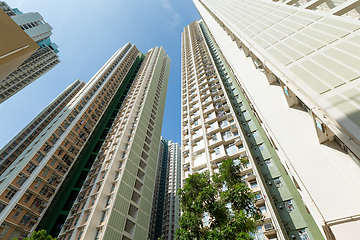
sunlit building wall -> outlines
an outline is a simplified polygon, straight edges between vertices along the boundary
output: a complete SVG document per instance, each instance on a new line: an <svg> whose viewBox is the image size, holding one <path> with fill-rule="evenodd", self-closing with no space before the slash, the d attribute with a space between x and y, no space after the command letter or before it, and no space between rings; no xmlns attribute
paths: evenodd
<svg viewBox="0 0 360 240"><path fill-rule="evenodd" d="M321 234L312 217L308 212L294 184L284 168L274 148L273 144L268 138L247 95L243 91L236 77L231 71L215 40L203 21L195 21L186 27L182 35L182 176L183 182L191 174L198 172L208 171L212 174L218 171L218 167L224 159L232 159L236 164L240 164L241 159L249 161L242 167L241 176L246 185L256 194L256 204L263 216L263 222L259 222L256 231L253 235L255 239L261 240L290 239L323 239ZM209 224L209 217L205 213L203 221L205 225Z"/></svg>
<svg viewBox="0 0 360 240"><path fill-rule="evenodd" d="M326 1L311 1L306 3L302 1L289 1L279 2L262 0L256 1L248 1L230 0L219 2L211 0L194 0L195 4L210 33L217 44L231 73L236 77L236 81L248 99L260 123L286 171L289 175L308 210L314 219L324 238L331 239L351 239L356 235L359 224L356 220L359 210L357 200L360 196L359 176L360 136L359 114L360 106L358 101L360 72L358 67L360 63L359 52L360 24L356 17L358 5L350 1ZM323 4L329 7L316 7ZM318 238L309 236L310 240Z"/></svg>
<svg viewBox="0 0 360 240"><path fill-rule="evenodd" d="M0 8L29 36L38 44L39 48L18 67L8 75L0 79L0 104L37 79L57 65L60 61L58 55L58 46L50 40L51 32L52 28L49 24L45 22L42 16L36 12L23 13L17 9L13 9L5 2L0 2ZM11 34L11 32L6 32L7 34Z"/></svg>

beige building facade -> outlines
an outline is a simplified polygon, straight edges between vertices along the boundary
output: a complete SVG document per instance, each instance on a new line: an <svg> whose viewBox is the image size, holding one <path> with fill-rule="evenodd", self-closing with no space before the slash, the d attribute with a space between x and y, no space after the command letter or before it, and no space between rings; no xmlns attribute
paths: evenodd
<svg viewBox="0 0 360 240"><path fill-rule="evenodd" d="M70 96L65 106L60 108L56 113L52 111L53 118L48 118L49 122L41 131L1 175L0 180L0 239L9 239L28 236L34 231L46 212L67 176L82 149L86 144L105 111L133 64L139 57L139 52L135 46L129 43L119 49L84 87L79 81L74 82L72 91L77 92L74 96ZM62 100L66 96L62 96L54 102ZM42 120L42 115L34 121ZM49 112L54 108L51 104Z"/></svg>
<svg viewBox="0 0 360 240"><path fill-rule="evenodd" d="M0 38L0 79L4 79L12 72L29 57L36 51L39 47L34 40L15 23L5 12L0 10L0 19L1 23L0 30L3 34Z"/></svg>

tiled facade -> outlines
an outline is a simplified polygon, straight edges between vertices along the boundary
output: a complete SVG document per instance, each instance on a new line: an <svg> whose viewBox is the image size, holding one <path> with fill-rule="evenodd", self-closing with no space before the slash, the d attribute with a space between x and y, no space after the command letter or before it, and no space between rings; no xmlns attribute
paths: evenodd
<svg viewBox="0 0 360 240"><path fill-rule="evenodd" d="M86 83L76 80L56 98L40 113L11 140L0 150L0 175L4 172L30 144L46 127L67 104L80 90Z"/></svg>
<svg viewBox="0 0 360 240"><path fill-rule="evenodd" d="M27 146L3 173L0 178L1 191L0 195L1 209L0 217L1 225L0 239L6 239L25 236L33 232L46 211L67 175L100 119L132 65L140 53L135 46L128 43L114 54L110 59L85 86L76 88L77 94L71 98L65 106L55 113L53 117L42 119L47 113L53 109L51 104L34 122L34 126L40 120L50 122L38 130L42 130ZM23 132L20 136L21 141L26 140ZM33 136L30 132L31 126L24 132ZM55 100L55 104L59 104L59 101L63 96ZM75 84L82 86L81 82L76 80Z"/></svg>

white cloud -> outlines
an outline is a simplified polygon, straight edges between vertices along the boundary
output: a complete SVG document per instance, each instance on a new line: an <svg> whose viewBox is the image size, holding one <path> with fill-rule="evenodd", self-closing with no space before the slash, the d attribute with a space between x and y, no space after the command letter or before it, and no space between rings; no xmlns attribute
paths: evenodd
<svg viewBox="0 0 360 240"><path fill-rule="evenodd" d="M181 20L181 16L177 13L171 5L169 1L170 0L159 0L160 4L171 14L172 18L172 22L170 22L170 24L173 28L174 27L180 24Z"/></svg>

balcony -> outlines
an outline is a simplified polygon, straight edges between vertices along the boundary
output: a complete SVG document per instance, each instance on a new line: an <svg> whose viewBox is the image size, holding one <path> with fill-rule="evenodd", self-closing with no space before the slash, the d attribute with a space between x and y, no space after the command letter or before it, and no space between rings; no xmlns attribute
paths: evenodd
<svg viewBox="0 0 360 240"><path fill-rule="evenodd" d="M238 130L236 126L234 124L233 127L232 125L230 129L232 133L239 131Z"/></svg>
<svg viewBox="0 0 360 240"><path fill-rule="evenodd" d="M267 223L263 225L264 231L264 235L267 236L272 236L276 234L276 231L272 223Z"/></svg>
<svg viewBox="0 0 360 240"><path fill-rule="evenodd" d="M250 172L246 174L245 177L245 178L248 182L253 181L257 178L256 177L253 172Z"/></svg>
<svg viewBox="0 0 360 240"><path fill-rule="evenodd" d="M242 145L242 141L240 137L239 137L235 139L235 145L238 146Z"/></svg>

